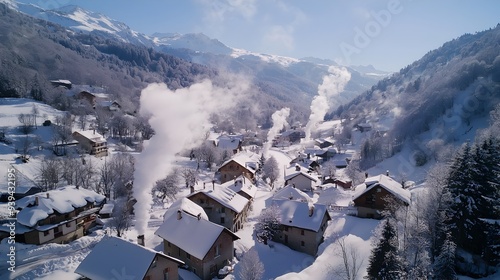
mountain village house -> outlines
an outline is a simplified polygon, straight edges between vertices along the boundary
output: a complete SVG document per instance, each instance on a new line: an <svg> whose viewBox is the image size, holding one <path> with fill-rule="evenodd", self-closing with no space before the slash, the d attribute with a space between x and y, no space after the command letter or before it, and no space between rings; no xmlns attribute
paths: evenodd
<svg viewBox="0 0 500 280"><path fill-rule="evenodd" d="M278 189L271 199L275 200L289 200L305 202L312 202L312 199L305 193L296 188L292 185L288 185L279 190Z"/></svg>
<svg viewBox="0 0 500 280"><path fill-rule="evenodd" d="M319 204L311 205L306 202L287 200L274 200L273 203L277 204L281 212L281 233L273 239L277 242L280 242L294 250L299 251L316 257L318 247L324 240L324 232L331 218L327 210L327 206Z"/></svg>
<svg viewBox="0 0 500 280"><path fill-rule="evenodd" d="M200 214L195 217L180 210L175 213L170 213L165 216L164 222L157 230L155 234L163 239L164 247L164 253L168 255L182 260L190 270L202 279L211 279L217 276L219 270L228 264L234 258L234 246L233 242L239 238L233 232L222 226L216 224L207 220ZM175 212L174 208L171 212Z"/></svg>
<svg viewBox="0 0 500 280"><path fill-rule="evenodd" d="M229 135L223 134L218 137L218 138L214 140L214 143L217 148L222 151L224 150L231 151L234 155L242 150L242 142L243 136L239 135Z"/></svg>
<svg viewBox="0 0 500 280"><path fill-rule="evenodd" d="M236 154L233 158L228 160L221 165L217 171L220 179L221 184L234 179L242 175L249 179L253 181L255 180L255 173L258 168L259 156L256 154L248 152L243 152Z"/></svg>
<svg viewBox="0 0 500 280"><path fill-rule="evenodd" d="M115 279L120 276L125 277L130 277L126 279L143 279L147 280L162 279L175 280L179 279L178 266L185 263L175 258L134 243L129 242L120 238L105 236L92 250L79 265L74 273L80 274L84 279L103 280Z"/></svg>
<svg viewBox="0 0 500 280"><path fill-rule="evenodd" d="M228 182L221 185L216 185L211 189L201 190L187 196L187 198L191 200L198 205L203 208L210 221L225 227L235 232L242 228L247 218L251 203L248 199L228 187L238 183L236 182Z"/></svg>
<svg viewBox="0 0 500 280"><path fill-rule="evenodd" d="M82 130L78 131L74 131L72 134L73 138L88 152L92 155L97 156L95 157L107 156L108 154L107 142L102 135L98 133L93 130Z"/></svg>
<svg viewBox="0 0 500 280"><path fill-rule="evenodd" d="M358 215L359 217L370 218L382 218L382 211L386 209L391 200L399 202L405 205L409 205L411 201L411 192L403 188L401 184L388 176L382 174L377 176L366 178L364 183L357 186L356 189L356 194L353 199L353 201L357 209Z"/></svg>
<svg viewBox="0 0 500 280"><path fill-rule="evenodd" d="M252 181L248 179L247 180L245 176L240 176L234 180L234 183L227 183L225 184L228 188L232 190L238 194L244 197L251 202L252 202L255 196L257 191L257 187L254 185Z"/></svg>
<svg viewBox="0 0 500 280"><path fill-rule="evenodd" d="M318 180L309 174L305 171L298 165L296 165L294 170L288 174L284 177L285 181L285 185L292 185L299 190L307 192L308 191L312 191Z"/></svg>
<svg viewBox="0 0 500 280"><path fill-rule="evenodd" d="M16 202L16 206L19 211L17 214L16 241L29 244L62 243L66 243L72 241L85 235L89 229L95 225L96 214L98 213L105 201L105 197L90 190L74 187L76 186L67 186L61 188L25 197Z"/></svg>

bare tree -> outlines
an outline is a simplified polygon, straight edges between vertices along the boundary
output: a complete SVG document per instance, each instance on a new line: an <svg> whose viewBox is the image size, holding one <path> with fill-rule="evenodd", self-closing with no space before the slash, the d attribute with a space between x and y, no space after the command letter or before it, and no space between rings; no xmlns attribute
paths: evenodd
<svg viewBox="0 0 500 280"><path fill-rule="evenodd" d="M177 171L173 171L172 173L167 176L163 179L156 182L153 192L155 196L155 198L159 199L161 202L165 202L176 199L176 195L179 191L178 184L179 178L178 173Z"/></svg>
<svg viewBox="0 0 500 280"><path fill-rule="evenodd" d="M334 178L336 174L336 166L334 162L330 160L331 161L328 161L323 164L322 164L320 172L323 177L324 178L328 177L330 178Z"/></svg>
<svg viewBox="0 0 500 280"><path fill-rule="evenodd" d="M121 237L124 232L130 228L132 219L131 220L130 211L129 202L128 198L121 198L116 200L115 199L115 204L112 215L112 218L110 222L110 226L116 231L118 237Z"/></svg>
<svg viewBox="0 0 500 280"><path fill-rule="evenodd" d="M58 185L60 181L61 175L60 161L54 158L50 158L46 157L42 161L39 168L37 178L37 186L41 188L44 191L55 189Z"/></svg>
<svg viewBox="0 0 500 280"><path fill-rule="evenodd" d="M262 279L264 272L264 265L260 260L258 254L253 248L245 253L240 263L240 269L238 275L242 280L258 280Z"/></svg>
<svg viewBox="0 0 500 280"><path fill-rule="evenodd" d="M35 105L37 104L33 104L31 111L31 115L33 116L34 120L34 125L36 129L37 127L37 117L39 114L39 110L37 106Z"/></svg>
<svg viewBox="0 0 500 280"><path fill-rule="evenodd" d="M276 205L271 205L273 206L268 207L262 211L258 218L258 222L256 223L255 228L256 234L258 241L262 242L267 245L268 240L272 240L274 236L280 232L281 228L281 212L280 208Z"/></svg>
<svg viewBox="0 0 500 280"><path fill-rule="evenodd" d="M363 174L359 165L359 160L353 158L349 163L346 169L345 170L345 174L352 180L353 184L353 186L357 185L363 182L364 178Z"/></svg>
<svg viewBox="0 0 500 280"><path fill-rule="evenodd" d="M265 180L269 179L270 185L272 189L274 188L274 184L277 179L279 178L280 173L277 160L273 157L271 155L265 162L263 168L262 166L263 176L264 180Z"/></svg>
<svg viewBox="0 0 500 280"><path fill-rule="evenodd" d="M27 162L30 149L31 149L34 143L34 142L27 134L21 141L19 144L19 146L18 150L21 151L21 158L23 162Z"/></svg>
<svg viewBox="0 0 500 280"><path fill-rule="evenodd" d="M33 115L31 114L26 114L22 113L18 115L18 119L21 124L21 125L20 129L22 133L27 134L31 133L35 124L35 120Z"/></svg>
<svg viewBox="0 0 500 280"><path fill-rule="evenodd" d="M191 168L186 168L181 170L180 172L180 176L183 178L185 185L186 188L189 188L195 185L196 184L197 178L196 170L190 169Z"/></svg>
<svg viewBox="0 0 500 280"><path fill-rule="evenodd" d="M103 194L109 199L111 198L112 190L117 179L116 177L116 173L114 171L113 164L112 162L108 162L106 158L104 158L104 164L102 164L98 171L98 178L99 176L98 185L98 192Z"/></svg>
<svg viewBox="0 0 500 280"><path fill-rule="evenodd" d="M336 253L341 259L342 263L336 267L331 267L331 272L335 275L332 279L354 280L359 279L359 272L362 265L364 261L361 257L359 251L351 244L346 243L345 236L337 238L335 242L335 247L337 248Z"/></svg>

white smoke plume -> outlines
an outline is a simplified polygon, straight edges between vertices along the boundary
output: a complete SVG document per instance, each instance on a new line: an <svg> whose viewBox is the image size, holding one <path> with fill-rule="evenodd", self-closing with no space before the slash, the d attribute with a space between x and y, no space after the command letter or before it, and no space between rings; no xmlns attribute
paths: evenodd
<svg viewBox="0 0 500 280"><path fill-rule="evenodd" d="M244 92L248 88L248 84L244 81L238 81L225 88L214 86L211 81L206 80L186 88L171 91L165 84L151 84L141 92L140 103L140 114L150 118L149 122L156 134L149 140L144 142L143 150L136 159L133 188L133 195L137 202L134 206L136 220L135 227L139 234L144 234L150 217L149 212L153 203L151 192L155 182L165 177L172 169L172 163L176 154L184 150L193 148L203 141L203 136L211 126L209 119L210 115L220 110L227 110L234 104L236 93Z"/></svg>
<svg viewBox="0 0 500 280"><path fill-rule="evenodd" d="M265 157L267 157L268 152L271 147L272 143L272 142L275 137L283 127L283 126L288 125L287 119L290 113L290 109L288 108L282 108L282 109L273 113L272 117L273 125L269 131L267 137L267 141L264 145L264 150L263 152Z"/></svg>
<svg viewBox="0 0 500 280"><path fill-rule="evenodd" d="M309 141L311 136L312 131L324 118L330 107L329 103L333 101L334 98L344 90L345 85L349 82L351 75L345 67L339 68L331 65L328 70L329 74L323 77L323 82L318 87L318 95L314 97L311 103L311 114L305 129L305 142Z"/></svg>

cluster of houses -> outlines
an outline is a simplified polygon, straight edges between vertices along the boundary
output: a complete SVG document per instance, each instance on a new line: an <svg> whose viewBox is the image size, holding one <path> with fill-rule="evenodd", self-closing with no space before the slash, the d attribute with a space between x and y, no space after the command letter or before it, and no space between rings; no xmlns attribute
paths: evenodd
<svg viewBox="0 0 500 280"><path fill-rule="evenodd" d="M137 243L115 237L105 236L84 259L75 271L86 279L112 279L122 274L139 279L179 279L179 267L187 269L202 279L211 279L219 274L222 269L230 265L235 256L234 241L239 240L238 231L244 227L257 192L256 178L259 167L260 155L242 150L243 137L234 135L221 135L212 140L214 146L233 153L231 158L220 165L215 174L217 179L209 183L197 184L197 190L193 187L189 195L174 202L165 212L162 224L154 233L163 240L163 253L145 247L144 236L139 236ZM332 159L337 154L332 138L316 139L315 147L307 148L293 159L283 175L285 184L266 202L267 206L276 205L280 212L281 230L272 239L295 250L314 256L318 255L318 246L324 241L324 232L332 218L332 206L321 197L338 188L352 191L352 205L356 210L356 215L365 218L381 218L389 203L395 202L408 206L411 201L411 193L386 173L366 178L363 183L352 187L352 182L339 178L321 177L318 172L322 163ZM95 226L98 215L109 217L112 212L112 204L106 204L105 197L90 190L68 186L47 192L27 193L16 202L17 214L16 241L29 244L66 243L85 235L91 227ZM94 131L74 131L73 138L91 154L97 156L106 156L108 152L105 138ZM293 142L302 137L300 130L294 129L280 135L288 139L277 138L276 143ZM350 159L333 160L337 168L346 167ZM0 238L8 237L8 228L0 227ZM320 197L317 203L313 203L312 195L315 191ZM358 129L369 130L366 125Z"/></svg>

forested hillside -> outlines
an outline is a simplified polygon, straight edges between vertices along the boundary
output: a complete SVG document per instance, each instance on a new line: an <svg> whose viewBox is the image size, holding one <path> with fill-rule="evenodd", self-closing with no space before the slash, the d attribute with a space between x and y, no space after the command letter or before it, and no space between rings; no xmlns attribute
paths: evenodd
<svg viewBox="0 0 500 280"><path fill-rule="evenodd" d="M466 34L445 44L441 47L428 53L421 59L404 68L399 72L379 82L369 90L338 110L337 115L348 116L352 118L351 126L361 122L370 122L376 130L387 132L376 136L365 143L364 151L366 158L370 158L370 165L399 151L393 147L400 147L402 143L415 142L413 149L418 151L420 164L424 164L426 160L436 152L436 145L441 146L456 142L465 137L472 140L477 129L484 125L484 121L477 123L481 119L488 119L488 114L500 100L500 27L472 34ZM422 136L425 131L428 135ZM428 145L432 139L432 144Z"/></svg>

